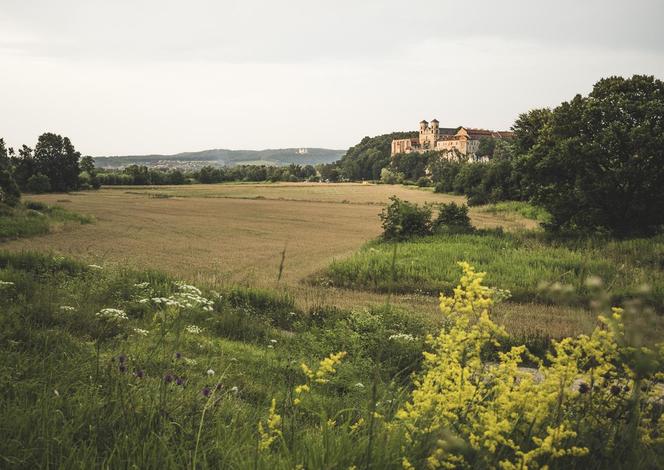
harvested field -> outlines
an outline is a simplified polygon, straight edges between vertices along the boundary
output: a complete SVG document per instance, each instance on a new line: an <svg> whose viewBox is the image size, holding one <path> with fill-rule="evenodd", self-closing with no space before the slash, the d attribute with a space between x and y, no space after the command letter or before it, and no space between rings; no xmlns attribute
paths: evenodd
<svg viewBox="0 0 664 470"><path fill-rule="evenodd" d="M308 310L324 305L334 305L345 308L386 302L386 295L367 292L309 286L299 281L328 266L331 261L350 256L366 242L378 236L381 230L378 214L391 195L419 203L463 201L463 197L438 194L420 188L384 185L295 183L291 184L233 184L107 188L94 192L26 196L30 200L60 205L70 210L95 217L96 223L36 237L10 241L2 244L2 248L12 250L34 249L68 255L98 264L113 264L142 269L154 268L197 283L216 285L236 283L273 288L278 285L293 292L300 306ZM506 324L513 323L515 332L546 329L554 336L588 330L592 323L581 309L513 305L504 307L514 313L505 316ZM513 229L532 227L533 221L470 209L473 223L480 227L504 226ZM436 314L436 298L423 296L392 296L392 304ZM284 246L286 251L281 282L276 283ZM529 318L546 319L533 321Z"/></svg>
<svg viewBox="0 0 664 470"><path fill-rule="evenodd" d="M292 284L327 265L332 259L346 256L380 233L380 222L377 216L382 206L392 194L417 202L434 202L463 201L463 197L436 194L420 189L400 186L349 184L305 184L234 184L171 186L155 188L127 187L72 194L67 197L71 202L56 202L64 197L56 194L28 197L49 204L60 204L71 210L96 217L96 223L79 229L5 243L3 247L13 250L28 249L45 249L86 259L96 263L111 262L142 268L150 267L191 279L205 279L214 283L219 281L268 283L277 279L282 251L287 247L282 281ZM516 221L478 211L473 214L473 222L479 226L494 226L506 224L516 228L529 224L525 219Z"/></svg>

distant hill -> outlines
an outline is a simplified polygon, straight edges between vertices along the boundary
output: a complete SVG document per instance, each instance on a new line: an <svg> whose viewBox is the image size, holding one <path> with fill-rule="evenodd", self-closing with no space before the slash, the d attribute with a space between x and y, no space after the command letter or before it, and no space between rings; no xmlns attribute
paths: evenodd
<svg viewBox="0 0 664 470"><path fill-rule="evenodd" d="M326 163L330 163L339 160L346 151L320 148L308 148L306 153L300 153L296 147L286 149L244 150L213 149L195 152L186 152L170 155L153 154L149 155L103 156L94 158L96 166L104 168L114 168L123 167L135 164L149 166L165 166L174 167L178 166L178 162L182 162L184 167L191 167L194 162L199 166L206 164L213 165L239 165L246 164L287 165L292 163L301 165Z"/></svg>

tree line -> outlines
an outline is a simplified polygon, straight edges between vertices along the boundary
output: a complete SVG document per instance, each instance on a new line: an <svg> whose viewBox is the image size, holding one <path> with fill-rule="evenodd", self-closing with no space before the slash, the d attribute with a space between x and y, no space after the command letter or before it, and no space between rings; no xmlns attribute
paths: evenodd
<svg viewBox="0 0 664 470"><path fill-rule="evenodd" d="M69 138L53 133L43 133L38 139L34 149L24 145L17 151L10 147L6 147L4 139L0 138L0 202L10 205L14 205L19 201L21 190L32 193L55 192L64 192L82 189L99 188L100 183L97 177L93 158L89 156L81 157Z"/></svg>
<svg viewBox="0 0 664 470"><path fill-rule="evenodd" d="M205 166L198 170L184 172L178 169L167 169L151 168L141 165L131 165L123 169L114 170L100 169L97 176L101 184L106 185L167 185L190 184L210 184L226 182L286 182L321 181L318 169L311 165L303 165L291 164L287 166L250 165L240 165L227 167Z"/></svg>

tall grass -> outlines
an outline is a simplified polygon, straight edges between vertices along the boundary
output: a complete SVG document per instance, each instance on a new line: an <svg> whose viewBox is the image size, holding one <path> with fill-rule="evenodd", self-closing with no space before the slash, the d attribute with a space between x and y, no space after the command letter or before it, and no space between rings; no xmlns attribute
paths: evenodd
<svg viewBox="0 0 664 470"><path fill-rule="evenodd" d="M392 269L394 243L379 241L369 243L350 258L333 262L322 276L324 281L335 286L384 292L417 293L437 294L441 291L450 292L456 281L456 262L466 260L487 273L486 283L511 291L512 299L525 302L564 302L572 304L586 304L594 290L586 284L597 277L611 290L614 302L619 302L647 290L646 298L660 309L664 308L664 237L618 241L591 240L559 242L546 240L545 235L529 233L514 234L497 231L484 231L473 234L455 234L417 238L397 244L397 261Z"/></svg>
<svg viewBox="0 0 664 470"><path fill-rule="evenodd" d="M5 239L10 239L27 237L46 234L56 225L64 225L73 223L78 224L88 224L93 222L92 218L88 216L72 212L58 206L50 206L37 202L28 201L18 207L12 208L6 206L0 207L0 240Z"/></svg>
<svg viewBox="0 0 664 470"><path fill-rule="evenodd" d="M544 223L550 221L550 215L546 210L542 208L523 201L505 201L481 207L480 210L493 214L508 215L518 215L522 217Z"/></svg>

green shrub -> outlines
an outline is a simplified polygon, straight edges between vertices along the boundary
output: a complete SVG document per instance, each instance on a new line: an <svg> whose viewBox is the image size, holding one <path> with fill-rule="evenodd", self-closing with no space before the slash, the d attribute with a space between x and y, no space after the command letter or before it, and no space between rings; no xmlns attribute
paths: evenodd
<svg viewBox="0 0 664 470"><path fill-rule="evenodd" d="M391 203L381 212L380 216L382 223L384 239L403 239L415 236L423 236L431 233L432 224L431 220L432 216L431 208L428 205L422 206L406 201L404 201L393 195L390 199Z"/></svg>
<svg viewBox="0 0 664 470"><path fill-rule="evenodd" d="M430 179L424 176L418 179L416 183L418 187L426 187L430 186L431 182Z"/></svg>
<svg viewBox="0 0 664 470"><path fill-rule="evenodd" d="M27 179L26 188L28 192L37 194L51 191L51 186L49 178L45 175L40 173L33 175Z"/></svg>
<svg viewBox="0 0 664 470"><path fill-rule="evenodd" d="M398 184L403 182L404 178L403 174L393 171L387 168L382 168L380 175L380 182L387 184Z"/></svg>
<svg viewBox="0 0 664 470"><path fill-rule="evenodd" d="M468 215L468 207L464 204L458 205L454 202L447 204L441 204L438 215L433 224L434 231L439 232L465 233L474 231Z"/></svg>
<svg viewBox="0 0 664 470"><path fill-rule="evenodd" d="M28 209L34 210L37 211L45 211L49 208L46 204L36 201L26 201L24 205Z"/></svg>
<svg viewBox="0 0 664 470"><path fill-rule="evenodd" d="M8 170L0 170L0 202L9 206L16 206L20 200L20 191L14 179Z"/></svg>

